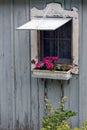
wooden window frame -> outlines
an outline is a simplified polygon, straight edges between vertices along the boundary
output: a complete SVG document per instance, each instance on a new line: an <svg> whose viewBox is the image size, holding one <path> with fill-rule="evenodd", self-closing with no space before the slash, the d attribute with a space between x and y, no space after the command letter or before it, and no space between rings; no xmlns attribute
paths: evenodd
<svg viewBox="0 0 87 130"><path fill-rule="evenodd" d="M79 66L78 65L78 43L79 45L78 38L79 34L78 31L79 33L78 18L78 9L74 8L73 8L70 10L64 10L60 4L56 3L51 3L47 5L45 9L41 10L40 10L36 8L35 7L31 9L31 19L32 19L36 17L47 17L45 16L49 17L47 16L52 17L61 17L65 18L63 17L68 17L72 18L72 54L73 60L72 64L75 65ZM36 62L39 61L39 54L40 54L39 50L40 44L39 45L40 41L39 42L40 35L37 35L39 31L34 30L32 31L31 32L31 60L33 60L33 58ZM31 70L36 66L33 64L31 64Z"/></svg>

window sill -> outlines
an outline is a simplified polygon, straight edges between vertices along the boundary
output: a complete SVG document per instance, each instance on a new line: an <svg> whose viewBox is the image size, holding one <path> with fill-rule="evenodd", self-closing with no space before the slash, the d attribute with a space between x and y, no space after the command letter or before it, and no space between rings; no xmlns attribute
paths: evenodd
<svg viewBox="0 0 87 130"><path fill-rule="evenodd" d="M73 69L71 69L68 71L57 71L43 70L37 70L33 69L32 72L32 77L36 78L40 78L51 79L66 80L68 80L72 77L71 70Z"/></svg>

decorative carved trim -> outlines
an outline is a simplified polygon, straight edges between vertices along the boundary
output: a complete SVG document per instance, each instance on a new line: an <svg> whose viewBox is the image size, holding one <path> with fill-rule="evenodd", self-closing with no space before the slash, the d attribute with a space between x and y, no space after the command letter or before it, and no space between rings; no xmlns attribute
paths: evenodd
<svg viewBox="0 0 87 130"><path fill-rule="evenodd" d="M61 4L53 3L51 3L47 5L45 9L41 10L40 10L36 8L35 7L31 9L31 18L36 17L48 17L46 16L53 17L69 17L78 18L78 10L75 8L74 7L70 10L64 10L64 8L62 8Z"/></svg>

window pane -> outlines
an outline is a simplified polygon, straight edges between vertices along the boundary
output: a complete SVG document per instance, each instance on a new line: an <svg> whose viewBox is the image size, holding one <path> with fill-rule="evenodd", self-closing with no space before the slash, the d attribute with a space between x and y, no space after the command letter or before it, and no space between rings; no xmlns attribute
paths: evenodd
<svg viewBox="0 0 87 130"><path fill-rule="evenodd" d="M70 41L62 40L60 40L59 43L59 49L60 47L59 52L59 57L62 58L71 59L71 48Z"/></svg>
<svg viewBox="0 0 87 130"><path fill-rule="evenodd" d="M70 21L64 25L56 30L54 31L41 31L41 46L40 50L41 54L41 59L46 56L59 56L59 58L63 60L63 59L70 60L71 60L72 56L71 54L72 54L71 48L72 44L71 46L72 36L72 21Z"/></svg>

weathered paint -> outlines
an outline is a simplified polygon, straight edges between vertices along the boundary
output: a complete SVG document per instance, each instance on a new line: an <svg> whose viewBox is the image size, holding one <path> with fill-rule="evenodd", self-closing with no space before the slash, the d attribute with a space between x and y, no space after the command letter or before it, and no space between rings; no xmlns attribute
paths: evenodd
<svg viewBox="0 0 87 130"><path fill-rule="evenodd" d="M59 81L55 80L50 80L44 81L40 79L37 81L36 79L32 78L31 79L30 66L30 50L31 46L30 42L29 31L16 31L16 27L23 24L29 20L30 18L30 8L35 7L37 7L41 9L45 7L47 3L54 2L60 2L65 9L70 9L73 7L75 7L79 9L80 27L80 34L79 42L80 40L79 49L79 68L80 74L76 76L74 74L73 77L69 82L65 81L64 86L64 93L68 98L64 108L71 109L74 111L77 111L78 115L70 120L72 126L78 126L83 120L87 119L87 90L86 92L87 86L87 72L86 74L87 68L86 70L87 63L86 58L87 60L87 43L86 45L87 37L87 2L86 0L78 1L80 0L31 0L31 4L29 0L7 0L9 1L4 0L0 0L0 130L38 130L41 126L42 119L44 114L45 114L45 107L44 100L45 96L49 98L52 104L53 104L55 108L61 97L61 85Z"/></svg>
<svg viewBox="0 0 87 130"><path fill-rule="evenodd" d="M81 24L82 22L81 26L80 39L81 40L80 47L80 54L79 52L80 58L80 69L79 84L79 116L80 114L79 119L80 125L82 121L87 119L87 110L86 112L87 108L87 68L86 70L87 63L86 61L87 57L86 50L87 52L87 1L85 0L83 0L81 4L84 6L80 7L82 11L80 18L81 16Z"/></svg>
<svg viewBox="0 0 87 130"><path fill-rule="evenodd" d="M27 130L30 126L30 81L30 76L29 70L30 66L29 61L29 32L20 32L18 33L15 29L18 24L19 20L18 19L23 22L23 20L29 20L29 6L27 6L26 1L20 1L18 4L16 0L13 4L13 1L9 0L8 2L6 1L0 1L0 35L0 75L1 73L0 80L0 129L8 129L12 130L14 126L14 128L27 128ZM23 8L24 6L24 10ZM22 39L21 37L22 35Z"/></svg>

